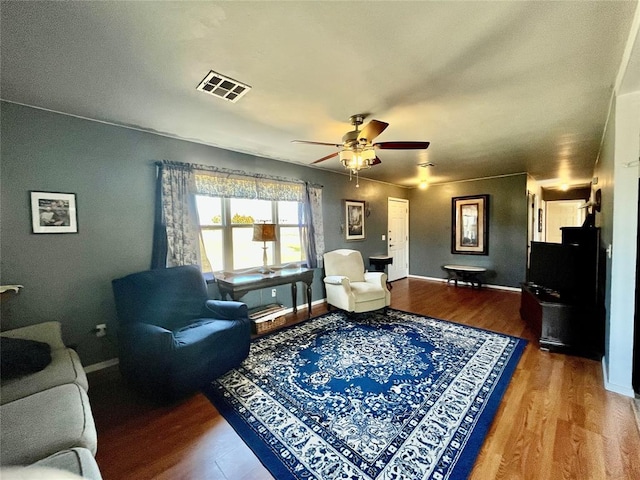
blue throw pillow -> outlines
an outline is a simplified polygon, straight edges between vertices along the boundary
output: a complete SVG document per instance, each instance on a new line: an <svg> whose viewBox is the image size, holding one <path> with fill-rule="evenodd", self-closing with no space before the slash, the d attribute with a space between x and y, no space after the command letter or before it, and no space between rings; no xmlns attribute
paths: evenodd
<svg viewBox="0 0 640 480"><path fill-rule="evenodd" d="M4 337L0 337L0 376L2 380L6 380L37 372L43 369L51 363L51 350L50 345L46 343L23 339Z"/></svg>

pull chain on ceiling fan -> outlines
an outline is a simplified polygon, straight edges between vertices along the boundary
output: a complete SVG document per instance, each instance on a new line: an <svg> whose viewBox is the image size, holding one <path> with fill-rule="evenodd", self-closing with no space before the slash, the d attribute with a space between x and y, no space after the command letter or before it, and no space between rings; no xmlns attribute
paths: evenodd
<svg viewBox="0 0 640 480"><path fill-rule="evenodd" d="M342 144L297 140L291 142L315 145L332 146L339 148L340 150L315 161L311 164L319 163L337 156L345 169L349 170L351 180L352 176L356 176L356 187L359 187L358 177L359 171L381 163L375 151L377 149L401 150L418 149L427 149L431 142L407 141L396 141L372 143L372 140L382 133L390 124L373 119L359 131L359 126L363 124L366 114L357 114L350 117L350 122L355 128L344 135L342 139Z"/></svg>

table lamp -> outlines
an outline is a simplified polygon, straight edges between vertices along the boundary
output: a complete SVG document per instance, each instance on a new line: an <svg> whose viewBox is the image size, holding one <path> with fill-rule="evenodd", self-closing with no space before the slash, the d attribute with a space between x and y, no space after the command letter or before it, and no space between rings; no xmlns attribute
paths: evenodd
<svg viewBox="0 0 640 480"><path fill-rule="evenodd" d="M273 270L269 269L267 265L267 249L266 242L277 241L276 230L276 225L271 223L260 223L253 225L253 236L252 240L255 241L263 242L263 267L258 271L264 274L269 273L273 273Z"/></svg>

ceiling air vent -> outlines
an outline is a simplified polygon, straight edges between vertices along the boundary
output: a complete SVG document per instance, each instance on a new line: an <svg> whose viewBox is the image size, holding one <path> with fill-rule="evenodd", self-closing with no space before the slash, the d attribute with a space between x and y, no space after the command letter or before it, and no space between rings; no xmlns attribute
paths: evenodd
<svg viewBox="0 0 640 480"><path fill-rule="evenodd" d="M252 88L251 87L213 71L210 71L200 83L196 89L212 95L235 103L236 102Z"/></svg>

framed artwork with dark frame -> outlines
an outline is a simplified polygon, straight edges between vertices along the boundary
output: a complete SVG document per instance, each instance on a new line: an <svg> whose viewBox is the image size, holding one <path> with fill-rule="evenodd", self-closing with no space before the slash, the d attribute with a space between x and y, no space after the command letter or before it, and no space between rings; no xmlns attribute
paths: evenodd
<svg viewBox="0 0 640 480"><path fill-rule="evenodd" d="M346 240L361 240L365 239L365 201L349 200L344 200L345 208L345 223L346 227L345 232L345 236Z"/></svg>
<svg viewBox="0 0 640 480"><path fill-rule="evenodd" d="M540 233L543 231L543 210L544 209L540 208L538 210L538 224L537 228L539 234Z"/></svg>
<svg viewBox="0 0 640 480"><path fill-rule="evenodd" d="M488 255L488 229L489 231L488 218L489 195L477 195L473 196L452 197L452 244L451 251L454 254Z"/></svg>
<svg viewBox="0 0 640 480"><path fill-rule="evenodd" d="M37 191L30 191L32 229L33 233L78 233L76 202L76 195L72 193L46 192Z"/></svg>

